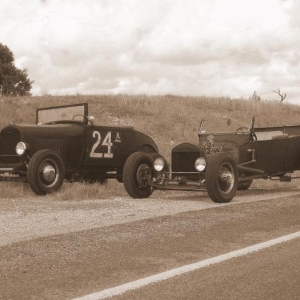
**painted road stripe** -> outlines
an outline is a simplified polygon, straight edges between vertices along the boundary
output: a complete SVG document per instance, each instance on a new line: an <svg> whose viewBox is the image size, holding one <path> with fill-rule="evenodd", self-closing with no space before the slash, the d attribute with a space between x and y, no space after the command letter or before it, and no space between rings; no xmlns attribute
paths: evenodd
<svg viewBox="0 0 300 300"><path fill-rule="evenodd" d="M107 289L91 294L81 297L72 299L75 300L97 300L106 299L115 296L123 294L128 291L133 290L155 283L165 280L190 272L215 264L234 258L238 257L254 252L279 244L285 242L295 239L300 237L300 231L284 236L261 243L238 250L234 251L208 259L187 265L180 267L141 279L127 283L122 285Z"/></svg>

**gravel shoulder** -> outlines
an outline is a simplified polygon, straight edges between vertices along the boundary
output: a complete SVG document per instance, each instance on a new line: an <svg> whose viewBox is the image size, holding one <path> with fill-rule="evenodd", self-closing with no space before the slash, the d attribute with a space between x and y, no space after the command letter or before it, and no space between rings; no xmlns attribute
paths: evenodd
<svg viewBox="0 0 300 300"><path fill-rule="evenodd" d="M54 235L80 231L93 228L98 228L118 224L122 224L130 222L149 218L176 214L182 212L202 210L220 206L220 204L213 203L205 194L193 193L167 193L158 198L154 195L147 199L142 199L138 200L127 197L114 198L108 199L101 199L66 201L57 200L52 198L24 199L0 199L0 226L2 229L0 233L0 246L8 245L17 242ZM292 196L300 194L300 190L296 189L292 190L257 190L253 189L246 192L239 192L230 204L223 205L235 205L241 203L260 201Z"/></svg>

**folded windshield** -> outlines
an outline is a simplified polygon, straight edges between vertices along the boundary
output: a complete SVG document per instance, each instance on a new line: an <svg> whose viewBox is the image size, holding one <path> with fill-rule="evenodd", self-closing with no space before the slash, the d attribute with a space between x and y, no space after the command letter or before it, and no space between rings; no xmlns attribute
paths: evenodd
<svg viewBox="0 0 300 300"><path fill-rule="evenodd" d="M85 117L86 111L85 113L86 106L84 105L78 105L74 106L66 106L50 108L46 108L38 109L37 112L37 124L44 124L62 121L70 121L85 122Z"/></svg>

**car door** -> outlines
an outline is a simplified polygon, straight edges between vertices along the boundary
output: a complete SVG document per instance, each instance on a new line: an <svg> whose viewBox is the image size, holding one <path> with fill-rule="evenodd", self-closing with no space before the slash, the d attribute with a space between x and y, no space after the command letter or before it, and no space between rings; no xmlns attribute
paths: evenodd
<svg viewBox="0 0 300 300"><path fill-rule="evenodd" d="M257 163L256 164L258 169L263 169L266 173L273 174L287 171L294 170L299 168L299 156L298 154L300 150L300 137L295 138L291 137L286 137L284 138L275 139L253 142L254 146L256 159Z"/></svg>

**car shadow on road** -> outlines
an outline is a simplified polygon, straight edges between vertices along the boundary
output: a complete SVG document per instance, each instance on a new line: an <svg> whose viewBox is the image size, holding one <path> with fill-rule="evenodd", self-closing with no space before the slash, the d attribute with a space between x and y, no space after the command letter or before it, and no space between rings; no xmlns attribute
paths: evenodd
<svg viewBox="0 0 300 300"><path fill-rule="evenodd" d="M154 192L151 197L160 198L164 200L177 201L194 201L209 202L213 201L209 198L207 192L201 192L197 191L197 192L171 191L161 191L157 192Z"/></svg>
<svg viewBox="0 0 300 300"><path fill-rule="evenodd" d="M284 187L280 188L251 188L245 191L237 191L237 195L241 195L246 194L246 195L257 194L263 194L278 193L295 192L295 193L300 192L300 188L289 188Z"/></svg>
<svg viewBox="0 0 300 300"><path fill-rule="evenodd" d="M283 196L290 196L295 195L299 193L300 195L300 188L291 188L284 187L280 188L251 188L245 191L237 191L236 196L233 198L232 203L234 200L239 201L248 200L252 197L256 198L252 200L260 200L273 198L274 196L277 198ZM207 192L190 192L176 191L178 192L170 191L160 191L152 194L153 198L171 201L183 201L188 202L192 201L204 203L213 203L213 202L208 195Z"/></svg>

